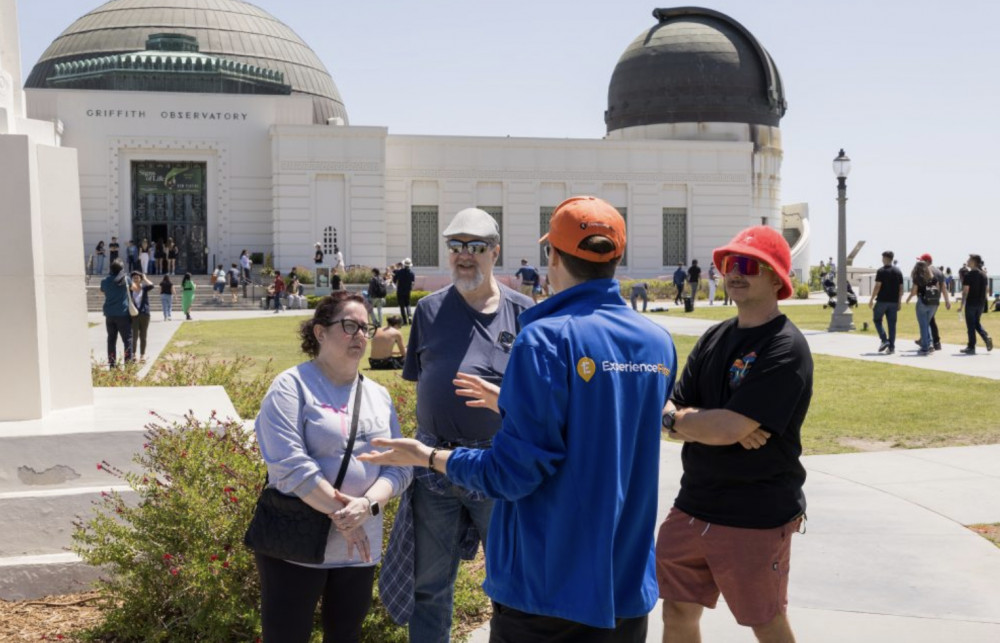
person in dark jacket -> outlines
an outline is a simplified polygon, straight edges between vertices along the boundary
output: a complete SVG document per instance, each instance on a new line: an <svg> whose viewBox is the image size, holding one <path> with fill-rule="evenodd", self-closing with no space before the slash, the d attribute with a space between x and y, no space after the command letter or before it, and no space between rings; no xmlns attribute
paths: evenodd
<svg viewBox="0 0 1000 643"><path fill-rule="evenodd" d="M124 263L120 258L111 262L109 275L102 280L100 288L104 295L103 313L106 321L108 366L112 369L116 368L117 362L116 344L120 334L124 347L124 360L127 364L133 360L132 341L132 324L128 304L128 291L127 274L124 270Z"/></svg>
<svg viewBox="0 0 1000 643"><path fill-rule="evenodd" d="M396 287L401 320L403 325L410 324L412 315L410 304L410 300L412 289L415 279L415 275L411 269L412 263L411 258L405 258L402 263L402 267L393 272L392 280Z"/></svg>

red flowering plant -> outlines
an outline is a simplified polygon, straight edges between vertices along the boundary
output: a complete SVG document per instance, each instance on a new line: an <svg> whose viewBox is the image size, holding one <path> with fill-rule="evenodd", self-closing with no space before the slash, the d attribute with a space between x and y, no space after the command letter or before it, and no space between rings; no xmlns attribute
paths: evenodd
<svg viewBox="0 0 1000 643"><path fill-rule="evenodd" d="M148 425L145 448L134 457L139 472L127 472L104 460L96 466L127 484L129 492L104 492L96 503L93 517L76 520L73 549L86 562L106 571L98 584L104 621L87 635L97 640L142 641L192 640L218 642L253 640L259 634L259 589L252 554L241 542L264 479L264 468L250 428L237 421L215 418L203 422L189 416L184 424L168 426L160 418Z"/></svg>

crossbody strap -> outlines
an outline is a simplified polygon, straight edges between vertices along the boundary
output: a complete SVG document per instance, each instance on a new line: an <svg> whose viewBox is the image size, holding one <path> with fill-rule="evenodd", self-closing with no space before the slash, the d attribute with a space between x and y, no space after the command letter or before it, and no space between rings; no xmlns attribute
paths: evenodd
<svg viewBox="0 0 1000 643"><path fill-rule="evenodd" d="M334 488L339 490L347 471L355 442L360 412L362 393L362 382L364 378L359 371L351 422L351 429L348 442L337 478L334 484Z"/></svg>

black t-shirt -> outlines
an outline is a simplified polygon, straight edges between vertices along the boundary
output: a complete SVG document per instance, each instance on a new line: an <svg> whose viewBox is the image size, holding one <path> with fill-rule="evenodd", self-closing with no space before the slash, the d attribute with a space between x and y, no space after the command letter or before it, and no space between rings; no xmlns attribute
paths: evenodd
<svg viewBox="0 0 1000 643"><path fill-rule="evenodd" d="M682 458L684 471L675 505L684 512L707 522L736 527L764 529L781 526L805 511L806 503L802 489L806 473L799 460L802 451L800 431L808 409L812 392L813 363L807 342L800 332L783 314L756 328L739 329L736 318L715 325L701 337L692 351L672 395L675 404L706 409L727 409L752 419L773 435L761 449L747 450L740 445L712 446L689 442L683 445Z"/></svg>
<svg viewBox="0 0 1000 643"><path fill-rule="evenodd" d="M688 281L694 283L700 281L701 268L697 266L691 266L688 270Z"/></svg>
<svg viewBox="0 0 1000 643"><path fill-rule="evenodd" d="M410 293L415 280L415 276L410 267L404 267L393 272L393 283L396 285L398 293Z"/></svg>
<svg viewBox="0 0 1000 643"><path fill-rule="evenodd" d="M963 289L968 285L969 289L965 302L963 300L963 306L973 306L984 307L987 294L987 278L979 269L974 270L969 270L962 283Z"/></svg>
<svg viewBox="0 0 1000 643"><path fill-rule="evenodd" d="M900 290L903 285L903 275L899 268L895 266L883 266L876 271L875 282L882 283L875 302L884 303L898 303Z"/></svg>

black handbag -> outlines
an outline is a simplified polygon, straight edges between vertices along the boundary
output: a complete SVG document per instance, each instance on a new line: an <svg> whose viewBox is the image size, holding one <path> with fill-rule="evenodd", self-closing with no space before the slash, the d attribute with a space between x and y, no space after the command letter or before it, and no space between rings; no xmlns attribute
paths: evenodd
<svg viewBox="0 0 1000 643"><path fill-rule="evenodd" d="M284 494L270 486L267 478L257 502L252 520L244 536L244 544L257 553L278 559L309 564L323 563L332 520L328 515L314 509L297 496ZM359 372L348 443L334 487L339 490L347 471L356 438L362 392L362 377Z"/></svg>

